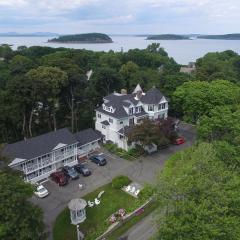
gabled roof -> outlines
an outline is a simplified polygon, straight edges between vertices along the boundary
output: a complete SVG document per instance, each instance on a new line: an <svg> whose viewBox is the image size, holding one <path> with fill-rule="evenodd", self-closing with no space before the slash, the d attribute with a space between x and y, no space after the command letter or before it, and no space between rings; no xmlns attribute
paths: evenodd
<svg viewBox="0 0 240 240"><path fill-rule="evenodd" d="M128 112L123 108L129 108L131 105L136 106L140 103L149 104L158 104L164 96L163 95L159 90L154 87L145 93L143 93L138 97L136 97L137 92L142 91L142 90L139 84L138 84L132 94L124 94L114 93L104 97L104 102L105 106L109 107L113 106L111 107L115 110L111 112L104 110L102 105L100 107L95 110L98 111L109 116L119 119L128 117L129 116Z"/></svg>
<svg viewBox="0 0 240 240"><path fill-rule="evenodd" d="M100 112L109 116L111 116L115 118L123 118L128 116L128 115L124 109L124 108L120 106L119 108L118 106L114 112L109 112L105 110L104 110L102 106L100 106L100 107L95 110L99 112Z"/></svg>
<svg viewBox="0 0 240 240"><path fill-rule="evenodd" d="M103 109L103 107L101 106L95 110L105 114L113 117L118 119L127 117L129 116L127 112L125 111L124 107L128 107L132 105L136 106L139 102L139 100L136 100L134 95L132 94L127 94L123 95L114 93L104 97L105 102L104 104L109 107L112 106L115 111L113 112L109 112Z"/></svg>
<svg viewBox="0 0 240 240"><path fill-rule="evenodd" d="M42 135L25 140L21 141L11 144L6 145L4 149L3 150L3 155L7 156L13 159L17 158L18 159L31 159L45 154L50 152L59 145L59 143L68 145L72 144L77 143L77 141L74 137L72 133L66 128L64 128L59 130L50 132Z"/></svg>
<svg viewBox="0 0 240 240"><path fill-rule="evenodd" d="M141 97L141 102L147 104L158 104L161 100L163 96L163 95L157 88L153 87L153 88L146 92L146 94Z"/></svg>
<svg viewBox="0 0 240 240"><path fill-rule="evenodd" d="M90 128L90 129L83 130L74 134L75 137L79 143L79 146L81 146L91 142L97 141L101 139L101 135L97 133L97 132Z"/></svg>
<svg viewBox="0 0 240 240"><path fill-rule="evenodd" d="M133 94L135 94L140 91L143 92L141 87L140 84L137 84L136 88L134 89Z"/></svg>

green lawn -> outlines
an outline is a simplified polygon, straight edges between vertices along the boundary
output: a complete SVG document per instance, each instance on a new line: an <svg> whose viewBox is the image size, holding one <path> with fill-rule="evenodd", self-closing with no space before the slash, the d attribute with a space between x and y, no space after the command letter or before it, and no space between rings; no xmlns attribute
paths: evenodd
<svg viewBox="0 0 240 240"><path fill-rule="evenodd" d="M108 217L119 209L124 208L128 213L132 211L142 204L142 201L131 196L121 190L112 189L111 184L108 184L83 197L86 201L91 200L92 202L101 190L105 191L101 198L101 204L92 208L87 208L86 214L87 218L84 223L80 224L80 229L85 235L85 240L90 240L94 239L98 236L105 232L110 224L106 221ZM54 225L53 234L54 240L76 240L76 227L70 224L70 217L69 210L66 208L57 218Z"/></svg>

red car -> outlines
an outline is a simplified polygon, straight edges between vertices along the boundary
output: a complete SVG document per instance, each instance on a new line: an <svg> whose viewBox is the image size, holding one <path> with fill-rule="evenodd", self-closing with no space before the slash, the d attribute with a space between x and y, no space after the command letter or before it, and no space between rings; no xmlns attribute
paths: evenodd
<svg viewBox="0 0 240 240"><path fill-rule="evenodd" d="M59 186L63 186L67 184L68 182L68 180L64 173L61 171L57 171L59 172L55 172L50 175L50 178L58 184Z"/></svg>
<svg viewBox="0 0 240 240"><path fill-rule="evenodd" d="M183 137L180 137L176 138L173 142L173 144L177 145L181 145L181 144L185 143L185 139Z"/></svg>

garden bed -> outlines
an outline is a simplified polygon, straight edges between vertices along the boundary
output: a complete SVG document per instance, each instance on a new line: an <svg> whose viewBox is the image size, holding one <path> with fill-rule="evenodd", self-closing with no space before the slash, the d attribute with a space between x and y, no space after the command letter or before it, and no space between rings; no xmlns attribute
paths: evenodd
<svg viewBox="0 0 240 240"><path fill-rule="evenodd" d="M104 191L104 193L101 198L101 202L99 205L92 208L87 207L86 212L87 217L84 223L80 224L80 229L84 234L86 240L90 240L95 239L106 231L110 225L109 218L112 214L122 208L126 210L126 213L130 213L140 206L145 200L143 199L137 199L131 196L119 189L113 188L111 183L110 183L83 197L86 201L90 200L90 201L94 200L97 196L99 192ZM68 208L67 208L60 213L55 222L53 232L53 236L54 240L73 240L77 239L76 232L76 227L70 223L70 214Z"/></svg>

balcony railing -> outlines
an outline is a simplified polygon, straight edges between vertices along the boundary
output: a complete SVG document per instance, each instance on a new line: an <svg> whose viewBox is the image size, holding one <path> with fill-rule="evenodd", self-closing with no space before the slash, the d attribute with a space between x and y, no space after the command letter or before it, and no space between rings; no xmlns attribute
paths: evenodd
<svg viewBox="0 0 240 240"><path fill-rule="evenodd" d="M55 155L55 161L58 161L63 160L70 157L74 156L75 152L74 154L74 151L70 151L72 152L63 153L58 155Z"/></svg>
<svg viewBox="0 0 240 240"><path fill-rule="evenodd" d="M27 165L24 169L24 172L27 173L33 172L44 167L46 167L53 164L53 162L49 157L48 159L42 160L42 162L39 161L39 163L34 163L30 165L31 164Z"/></svg>
<svg viewBox="0 0 240 240"><path fill-rule="evenodd" d="M70 157L74 156L74 151L69 151L69 152L56 155L55 156L54 161L50 158L46 158L41 161L40 159L38 163L34 163L30 164L30 163L27 165L23 167L23 171L27 174L28 174L37 170L48 166L53 164L55 162L63 160Z"/></svg>

